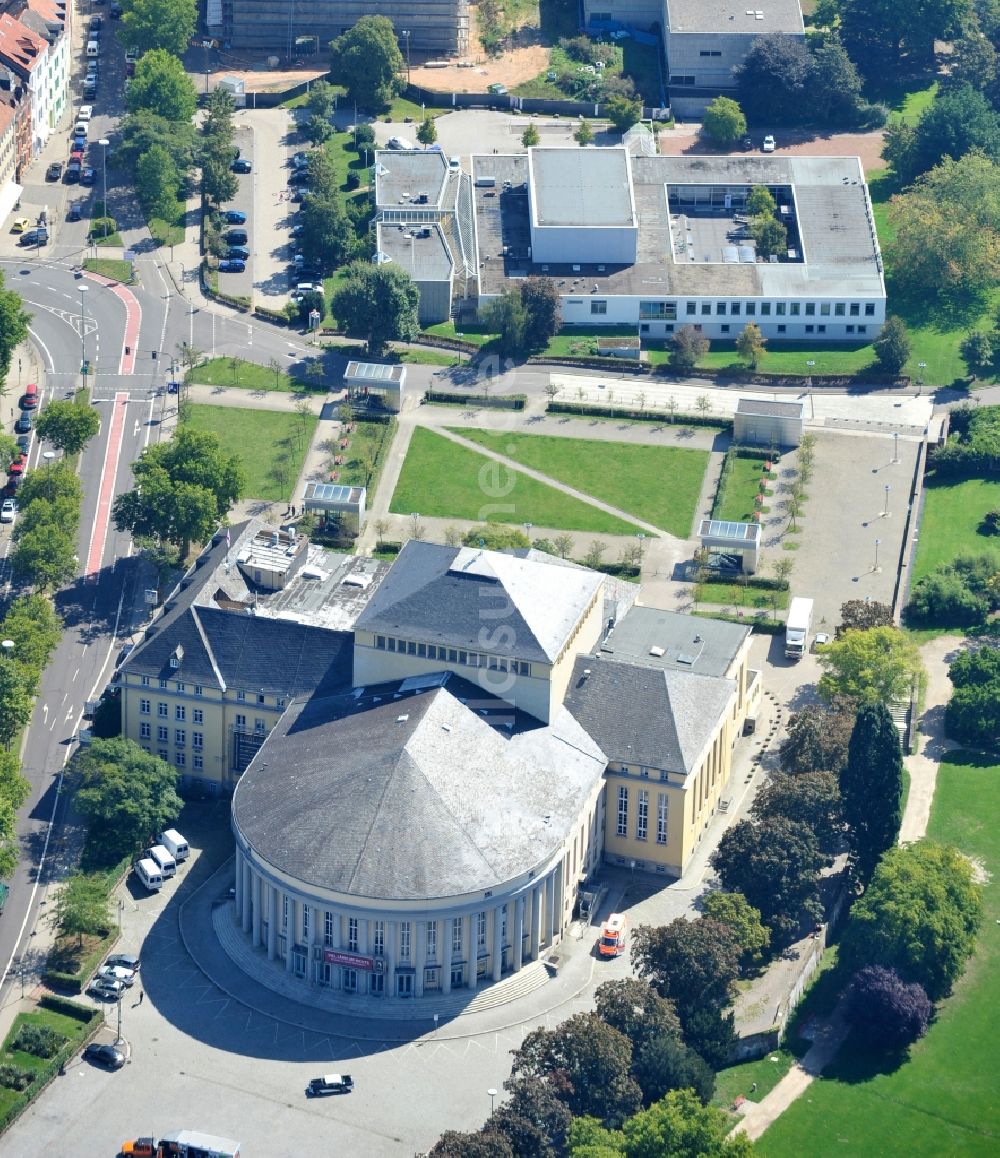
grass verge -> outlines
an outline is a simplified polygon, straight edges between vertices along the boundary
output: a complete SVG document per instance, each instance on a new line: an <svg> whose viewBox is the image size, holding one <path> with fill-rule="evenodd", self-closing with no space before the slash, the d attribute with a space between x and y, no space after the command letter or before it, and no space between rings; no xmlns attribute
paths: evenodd
<svg viewBox="0 0 1000 1158"><path fill-rule="evenodd" d="M728 1067L718 1072L713 1103L723 1109L728 1109L740 1095L749 1101L758 1102L773 1089L789 1070L794 1060L794 1054L784 1049L778 1049L763 1057Z"/></svg>
<svg viewBox="0 0 1000 1158"><path fill-rule="evenodd" d="M391 512L481 522L490 520L513 524L531 522L535 527L620 535L636 535L637 527L524 475L506 468L425 428L416 428L390 506Z"/></svg>
<svg viewBox="0 0 1000 1158"><path fill-rule="evenodd" d="M120 259L88 258L83 261L83 268L88 271L115 281L130 285L137 283L133 263Z"/></svg>
<svg viewBox="0 0 1000 1158"><path fill-rule="evenodd" d="M788 590L772 589L763 589L747 585L737 581L730 583L712 580L697 585L697 602L715 604L729 607L750 608L761 610L777 610L787 608L789 600Z"/></svg>
<svg viewBox="0 0 1000 1158"><path fill-rule="evenodd" d="M270 392L303 393L313 391L325 392L325 387L321 382L314 386L307 381L293 378L283 371L238 358L221 358L208 359L187 373L187 382L224 387L231 387Z"/></svg>
<svg viewBox="0 0 1000 1158"><path fill-rule="evenodd" d="M728 468L721 482L721 492L711 514L716 520L746 522L751 521L755 508L754 501L759 492L759 486L767 459L765 454L746 457L731 452L728 459Z"/></svg>
<svg viewBox="0 0 1000 1158"><path fill-rule="evenodd" d="M193 404L188 409L186 424L199 431L207 431L218 435L224 451L237 455L243 463L247 477L246 497L275 502L288 502L292 495L318 420L312 415L289 414L271 411Z"/></svg>
<svg viewBox="0 0 1000 1158"><path fill-rule="evenodd" d="M455 427L455 433L596 498L679 537L687 538L690 534L708 460L708 452L689 448L646 446L553 436L514 434Z"/></svg>
<svg viewBox="0 0 1000 1158"><path fill-rule="evenodd" d="M910 1158L914 1155L991 1155L996 1153L1000 1127L1000 1102L995 1095L996 1074L1000 1063L1000 1037L996 1032L995 1011L1000 1001L1000 897L996 880L1000 867L1000 766L968 753L955 752L940 766L928 837L957 846L985 870L984 921L974 956L953 995L939 1006L937 1018L926 1036L911 1049L908 1061L889 1071L847 1049L801 1099L795 1102L757 1142L758 1152L765 1156L872 1154Z"/></svg>
<svg viewBox="0 0 1000 1158"><path fill-rule="evenodd" d="M913 577L915 581L962 555L994 554L1000 559L1000 548L995 539L980 534L977 529L985 513L1000 506L1000 482L977 479L938 484L931 480L926 487L923 515Z"/></svg>
<svg viewBox="0 0 1000 1158"><path fill-rule="evenodd" d="M176 204L176 211L170 220L153 217L149 218L147 223L151 236L158 245L169 246L182 244L185 239L185 224L187 208L184 201L178 200Z"/></svg>

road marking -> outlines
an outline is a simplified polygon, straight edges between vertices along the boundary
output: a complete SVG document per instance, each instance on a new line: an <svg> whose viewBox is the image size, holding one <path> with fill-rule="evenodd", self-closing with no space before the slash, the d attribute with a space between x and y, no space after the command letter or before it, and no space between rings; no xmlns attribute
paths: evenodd
<svg viewBox="0 0 1000 1158"><path fill-rule="evenodd" d="M29 326L29 332L34 340L41 348L48 362L48 368L54 371L54 362L51 354L47 347L35 330Z"/></svg>
<svg viewBox="0 0 1000 1158"><path fill-rule="evenodd" d="M88 583L96 582L103 556L107 535L111 506L114 495L116 474L122 445L124 423L129 395L124 391L115 394L105 457L101 472L98 502L84 576Z"/></svg>

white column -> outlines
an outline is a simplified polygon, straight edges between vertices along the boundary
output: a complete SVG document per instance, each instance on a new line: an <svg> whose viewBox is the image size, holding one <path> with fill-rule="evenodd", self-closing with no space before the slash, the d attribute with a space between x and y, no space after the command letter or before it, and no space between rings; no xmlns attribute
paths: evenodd
<svg viewBox="0 0 1000 1158"><path fill-rule="evenodd" d="M250 896L252 912L252 945L255 949L261 945L262 905L262 885L259 875L251 871Z"/></svg>
<svg viewBox="0 0 1000 1158"><path fill-rule="evenodd" d="M268 928L268 960L274 960L276 953L278 914L278 903L277 890L272 886L268 886L268 902L269 909Z"/></svg>
<svg viewBox="0 0 1000 1158"><path fill-rule="evenodd" d="M465 947L464 955L466 960L465 973L467 987L475 990L477 983L477 961L473 918L473 914L466 914L463 918L463 943Z"/></svg>
<svg viewBox="0 0 1000 1158"><path fill-rule="evenodd" d="M285 957L286 972L292 973L294 961L293 948L297 941L298 913L301 902L289 896L288 913L288 921L285 936L286 958Z"/></svg>
<svg viewBox="0 0 1000 1158"><path fill-rule="evenodd" d="M495 907L494 914L492 972L492 978L494 982L499 981L502 975L502 927L503 905Z"/></svg>
<svg viewBox="0 0 1000 1158"><path fill-rule="evenodd" d="M385 983L386 995L390 997L395 996L395 968L398 961L398 922L386 920L385 925Z"/></svg>
<svg viewBox="0 0 1000 1158"><path fill-rule="evenodd" d="M442 967L442 995L450 994L451 990L452 935L452 922L450 918L440 921L439 925L444 934L443 938L439 935L439 944Z"/></svg>
<svg viewBox="0 0 1000 1158"><path fill-rule="evenodd" d="M253 878L249 862L241 857L240 866L240 875L242 879L241 907L242 925L244 935L250 932L254 912L253 893Z"/></svg>
<svg viewBox="0 0 1000 1158"><path fill-rule="evenodd" d="M554 933L556 937L561 936L564 925L565 909L564 883L565 877L565 860L559 862L555 870L553 886L554 898L553 912L554 920Z"/></svg>
<svg viewBox="0 0 1000 1158"><path fill-rule="evenodd" d="M309 984L313 986L318 980L318 973L322 963L315 960L314 948L318 940L317 921L323 916L323 911L310 904L309 911L310 920L309 927L309 933L306 939L307 951L306 976Z"/></svg>
<svg viewBox="0 0 1000 1158"><path fill-rule="evenodd" d="M425 972L426 956L426 920L417 920L412 922L413 948L415 955L413 961L415 968L414 991L416 997L422 997Z"/></svg>
<svg viewBox="0 0 1000 1158"><path fill-rule="evenodd" d="M551 947L554 943L555 913L556 904L555 897L555 874L552 870L546 879L545 886L545 925L547 946Z"/></svg>
<svg viewBox="0 0 1000 1158"><path fill-rule="evenodd" d="M513 969L516 973L522 968L523 960L523 944L525 905L524 897L520 895L515 902L513 928Z"/></svg>
<svg viewBox="0 0 1000 1158"><path fill-rule="evenodd" d="M235 904L237 916L242 920L243 910L243 856L238 848L235 854L234 874Z"/></svg>

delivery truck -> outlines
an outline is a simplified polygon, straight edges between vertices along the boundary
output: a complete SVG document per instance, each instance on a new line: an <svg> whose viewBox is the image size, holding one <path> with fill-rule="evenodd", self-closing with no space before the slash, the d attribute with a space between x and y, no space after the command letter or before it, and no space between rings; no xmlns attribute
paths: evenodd
<svg viewBox="0 0 1000 1158"><path fill-rule="evenodd" d="M797 597L792 599L786 622L785 645L785 657L797 661L807 652L813 613L813 599Z"/></svg>

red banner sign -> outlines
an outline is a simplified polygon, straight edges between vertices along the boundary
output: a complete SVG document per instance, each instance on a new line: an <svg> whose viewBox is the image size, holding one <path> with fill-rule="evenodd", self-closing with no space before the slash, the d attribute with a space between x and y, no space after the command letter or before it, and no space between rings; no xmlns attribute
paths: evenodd
<svg viewBox="0 0 1000 1158"><path fill-rule="evenodd" d="M353 953L331 949L324 949L324 962L331 963L370 972L375 971L375 962L374 958Z"/></svg>

